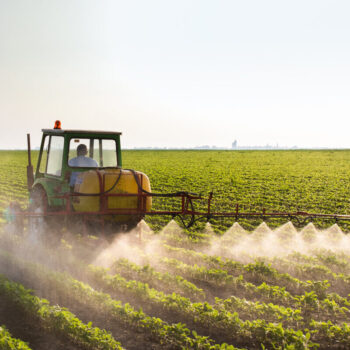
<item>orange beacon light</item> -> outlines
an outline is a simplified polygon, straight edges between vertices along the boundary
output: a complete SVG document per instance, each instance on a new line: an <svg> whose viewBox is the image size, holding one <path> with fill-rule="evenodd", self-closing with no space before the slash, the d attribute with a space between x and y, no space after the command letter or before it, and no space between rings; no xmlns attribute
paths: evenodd
<svg viewBox="0 0 350 350"><path fill-rule="evenodd" d="M56 120L54 125L54 129L61 129L61 121L57 120Z"/></svg>

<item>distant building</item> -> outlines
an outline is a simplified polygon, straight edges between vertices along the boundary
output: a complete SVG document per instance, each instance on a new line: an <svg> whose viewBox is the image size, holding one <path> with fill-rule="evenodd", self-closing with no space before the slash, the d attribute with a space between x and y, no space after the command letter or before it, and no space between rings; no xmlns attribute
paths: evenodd
<svg viewBox="0 0 350 350"><path fill-rule="evenodd" d="M235 140L232 144L232 149L236 149L237 147L237 140Z"/></svg>

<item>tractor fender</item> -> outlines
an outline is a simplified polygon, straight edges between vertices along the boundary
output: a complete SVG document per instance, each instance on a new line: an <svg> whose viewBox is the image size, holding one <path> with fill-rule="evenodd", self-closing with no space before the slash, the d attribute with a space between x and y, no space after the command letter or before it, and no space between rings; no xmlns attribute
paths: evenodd
<svg viewBox="0 0 350 350"><path fill-rule="evenodd" d="M62 199L54 198L58 195L57 194L54 190L57 186L60 183L56 180L58 179L44 178L40 178L35 181L31 191L30 192L30 196L34 189L41 190L45 193L47 201L48 207L54 207L61 206L64 204Z"/></svg>
<svg viewBox="0 0 350 350"><path fill-rule="evenodd" d="M46 201L45 206L49 203L47 203L47 197L48 199L47 193L43 185L41 184L35 184L32 188L29 195L29 210L34 205L36 204L32 202L37 199L35 198L36 194L40 194L41 198Z"/></svg>

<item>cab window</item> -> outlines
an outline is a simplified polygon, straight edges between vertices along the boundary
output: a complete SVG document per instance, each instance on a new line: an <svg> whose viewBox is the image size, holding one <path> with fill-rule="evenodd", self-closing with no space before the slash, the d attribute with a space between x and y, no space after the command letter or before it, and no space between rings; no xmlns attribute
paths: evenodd
<svg viewBox="0 0 350 350"><path fill-rule="evenodd" d="M50 138L49 136L45 136L43 150L41 156L39 170L40 173L43 174L46 172L47 161L48 151L49 142Z"/></svg>
<svg viewBox="0 0 350 350"><path fill-rule="evenodd" d="M118 163L117 160L117 150L116 141L111 139L99 139L95 138L91 139L85 138L74 138L70 140L68 162L69 167L117 167Z"/></svg>
<svg viewBox="0 0 350 350"><path fill-rule="evenodd" d="M49 140L47 152L47 158L46 173L50 175L59 176L61 176L62 170L63 149L64 145L64 138L61 136L51 136Z"/></svg>
<svg viewBox="0 0 350 350"><path fill-rule="evenodd" d="M101 144L102 150L101 154L100 155L100 163L101 163L103 167L116 167L117 165L117 161L116 144L115 140L111 140L103 139Z"/></svg>

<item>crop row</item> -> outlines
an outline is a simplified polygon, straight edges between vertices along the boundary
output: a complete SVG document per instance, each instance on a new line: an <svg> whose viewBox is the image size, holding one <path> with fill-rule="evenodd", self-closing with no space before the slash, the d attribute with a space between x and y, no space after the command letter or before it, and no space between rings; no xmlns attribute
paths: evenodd
<svg viewBox="0 0 350 350"><path fill-rule="evenodd" d="M340 253L336 254L329 251L315 251L316 256L314 257L296 252L285 258L273 257L275 258L259 257L254 259L259 261L253 264L244 265L228 258L223 261L222 257L203 254L196 251L191 250L191 258L192 262L205 263L213 267L217 266L226 270L233 274L243 273L248 280L247 272L255 272L255 277L257 277L256 272L264 273L266 278L276 277L283 286L295 288L305 287L310 290L309 284L303 284L303 282L313 280L327 280L331 282L331 289L339 292L343 291L343 295L347 295L350 283L350 275L347 274L350 270L350 264L345 255ZM194 246L198 251L198 242L200 242L200 246L210 247L210 242L206 237L196 238L197 244L193 245L194 240L186 237L177 233L168 232L164 235L166 241L176 242L177 247L170 246L165 244L164 246L172 255L176 250L181 252L181 246L188 250L188 241L191 242L190 246ZM252 260L253 257L244 253L240 252L239 260ZM220 242L221 245L220 252L226 249L224 245ZM268 265L272 265L275 269L271 269ZM232 256L232 252L230 252L227 257ZM288 273L281 273L277 271L283 271ZM331 270L336 269L337 273ZM272 280L268 283L275 283Z"/></svg>
<svg viewBox="0 0 350 350"><path fill-rule="evenodd" d="M305 343L306 335L299 331L277 325L261 319L253 321L242 321L237 314L251 306L249 311L252 315L258 308L264 316L268 316L277 319L301 320L300 314L300 310L296 311L276 306L271 306L263 304L245 304L244 300L235 303L218 299L217 300L221 307L218 309L206 302L202 302L192 303L189 299L173 293L168 295L149 287L144 283L132 280L128 281L124 278L117 274L113 275L109 275L106 270L102 268L90 267L90 271L94 276L97 285L102 286L110 293L125 294L142 301L144 305L152 308L153 312L157 308L164 310L170 311L172 316L177 315L181 318L185 319L207 331L209 336L214 337L219 335L227 342L233 342L245 346L259 346L260 343L273 348L281 347L285 344L294 344L296 348L301 348Z"/></svg>
<svg viewBox="0 0 350 350"><path fill-rule="evenodd" d="M291 264L290 260L281 258L274 258L270 259L266 258L262 258L263 262L268 262L272 266L284 271L293 276L303 281L308 280L328 280L331 286L330 290L336 290L340 294L345 296L348 294L350 285L350 276L342 273L335 273L329 268L323 265L319 265L307 263L296 263Z"/></svg>
<svg viewBox="0 0 350 350"><path fill-rule="evenodd" d="M263 282L259 287L244 281L242 276L232 279L230 284L232 293L237 287L245 296L253 298L258 297L263 299L267 297L269 300L286 304L302 311L301 315L309 324L308 328L312 333L314 330L318 332L312 337L313 341L322 343L327 342L331 344L334 340L337 344L341 344L347 348L350 335L350 325L346 322L349 318L349 308L340 305L343 304L349 306L349 302L345 299L334 293L328 294L326 299L320 300L314 291L307 292L303 295L292 295L283 288L276 286L269 286ZM220 271L208 270L202 267L187 265L173 259L162 258L163 262L169 263L169 267L177 266L176 272L189 277L192 276L196 280L201 280L204 282L213 282L213 286L217 285L218 278L222 278ZM333 324L329 319L336 320L342 324ZM327 321L319 321L313 320L314 316L320 319L324 319ZM229 304L230 297L224 301ZM232 298L233 301L242 300ZM217 298L217 305L220 302Z"/></svg>
<svg viewBox="0 0 350 350"><path fill-rule="evenodd" d="M156 289L161 285L164 287L166 292L174 291L173 284L176 291L181 293L181 287L183 295L189 297L191 300L200 301L206 300L202 296L203 290L197 287L183 278L191 279L195 283L199 282L202 287L207 285L212 286L208 293L210 297L213 291L219 292L222 288L228 292L219 295L227 299L228 293L233 293L237 296L255 301L260 300L265 303L273 303L295 309L300 309L304 310L303 316L307 318L313 317L317 319L324 319L327 317L340 321L348 317L350 304L347 298L342 297L334 293L327 294L326 298L320 299L318 294L313 291L292 295L282 287L275 285L270 285L264 282L259 285L256 285L246 281L242 276L235 277L220 269L211 269L204 266L196 266L184 264L178 260L164 258L157 264L157 255L152 255L149 263L155 263L160 267L164 266L161 273L148 265L142 267L131 263L126 260L119 260L113 267L115 272L122 272L126 278L137 279L152 284ZM185 253L188 253L188 250L169 247L167 248ZM137 249L136 254L142 257L142 250ZM200 256L206 254L190 251ZM145 261L147 261L147 256L143 255ZM76 270L77 262L73 262ZM86 267L82 266L81 272ZM186 259L182 255L182 261ZM19 242L15 242L16 247ZM209 301L214 302L213 298Z"/></svg>
<svg viewBox="0 0 350 350"><path fill-rule="evenodd" d="M128 279L135 279L146 283L156 289L160 289L166 293L172 293L174 292L180 295L187 296L191 296L191 300L205 300L205 294L203 289L199 288L194 284L188 281L181 276L172 274L166 271L162 272L156 271L157 270L149 265L140 266L124 258L117 260L113 265L113 272L121 274L124 277Z"/></svg>
<svg viewBox="0 0 350 350"><path fill-rule="evenodd" d="M27 276L32 281L37 280L38 286L44 281L50 284L51 289L70 300L74 300L90 307L103 314L108 318L135 330L147 332L146 333L161 344L165 344L180 348L203 349L222 349L235 350L233 346L225 344L220 345L216 344L206 337L199 336L196 332L192 332L181 323L171 325L158 318L148 316L141 310L137 311L128 304L122 305L121 301L113 300L110 295L102 292L98 292L88 285L73 278L69 275L65 273L54 272L45 268L41 265L26 262L4 252L0 251L1 260L5 263L16 266L22 274Z"/></svg>
<svg viewBox="0 0 350 350"><path fill-rule="evenodd" d="M146 299L146 305L158 306L164 309L168 309L173 312L177 310L179 315L183 315L185 319L193 318L198 318L197 322L206 328L211 328L222 333L230 334L229 330L233 330L222 320L230 320L231 313L236 316L236 327L238 322L240 331L246 334L246 340L248 344L253 343L249 338L249 331L253 332L252 339L263 340L262 329L267 328L269 334L264 341L266 345L273 337L273 335L281 331L281 325L277 325L274 332L274 326L269 324L268 321L241 321L232 309L236 309L240 311L245 312L247 316L255 314L273 321L286 321L290 318L289 322L303 320L300 316L300 310L293 310L275 305L271 304L257 303L250 303L244 300L229 298L231 299L224 300L217 298L215 308L207 303L202 303L192 304L188 299L175 295L167 296L157 291L149 289L145 284L132 281L128 283L119 276L114 276L112 286L118 285L119 293L135 299L135 295L144 300ZM291 335L287 333L294 331L287 329L280 338L274 339L277 342L286 337ZM305 342L305 338L298 330L296 337L302 337L301 342ZM260 338L254 334L255 331L260 335ZM105 276L107 280L113 277ZM122 260L125 266L126 260ZM92 266L89 271L93 271ZM193 315L193 311L198 313ZM210 327L206 326L210 322ZM293 342L290 338L288 341ZM147 271L149 268L143 269ZM265 322L265 326L261 323ZM241 336L242 340L245 337Z"/></svg>
<svg viewBox="0 0 350 350"><path fill-rule="evenodd" d="M350 260L346 254L323 249L324 250L317 250L311 251L311 255L303 254L299 252L293 252L284 258L292 263L300 263L314 265L319 265L324 266L330 269L333 273L342 274L350 274ZM271 262L275 261L274 257Z"/></svg>
<svg viewBox="0 0 350 350"><path fill-rule="evenodd" d="M248 319L253 319L257 316L273 322L283 322L283 324L295 325L295 321L302 321L301 310L288 308L270 303L254 302L233 296L225 300L216 297L214 307L217 309L221 309L232 312L237 312L241 318ZM149 265L141 266L124 259L119 259L114 263L111 271L113 274L118 273L127 278L128 280L133 279L146 283L155 289L170 290L171 285L168 285L163 279L155 280L155 277L164 274L157 271ZM194 291L185 289L185 290L179 289L176 293L186 297L193 301L207 301L207 297L201 288L201 293L197 295L193 294L199 289L196 286ZM165 272L175 279L181 278L183 281L183 277L175 274L171 274ZM137 271L137 273L130 273L130 271ZM195 285L185 280L189 284L194 286ZM167 288L163 288L165 283Z"/></svg>
<svg viewBox="0 0 350 350"><path fill-rule="evenodd" d="M11 281L4 276L0 274L0 293L4 295L23 309L29 314L40 320L46 328L53 332L58 332L78 346L82 346L88 349L106 349L122 350L120 343L115 340L109 333L96 327L92 327L91 323L85 324L81 321L73 314L67 310L58 306L51 306L47 300L32 295L31 291L25 288L20 284Z"/></svg>
<svg viewBox="0 0 350 350"><path fill-rule="evenodd" d="M350 313L349 308L350 304L347 299L340 296L334 293L328 294L324 299L319 299L318 295L313 291L298 295L293 295L287 291L282 287L269 285L264 282L259 285L253 284L244 280L243 275L235 277L222 270L216 269L210 269L204 266L190 265L184 263L176 259L161 258L157 264L158 268L169 269L175 273L183 276L195 283L200 283L210 285L211 291L221 288L225 289L230 293L252 300L261 300L267 303L273 303L297 309L301 309L303 317L325 318L330 317L340 320L346 320Z"/></svg>
<svg viewBox="0 0 350 350"><path fill-rule="evenodd" d="M175 257L192 265L197 264L206 266L210 268L222 271L222 273L226 272L233 276L243 275L246 280L258 285L263 282L274 285L278 285L284 287L289 291L295 294L299 294L305 292L314 291L319 297L324 298L329 285L327 282L317 281L318 282L310 281L305 282L293 277L289 274L285 273L280 273L275 269L263 262L257 262L244 265L242 263L228 259L225 259L219 256L214 256L188 249L176 247L172 247L168 245L163 245L164 248L170 256Z"/></svg>
<svg viewBox="0 0 350 350"><path fill-rule="evenodd" d="M325 249L309 249L309 254L304 254L298 251L294 251L288 254L283 256L282 258L277 256L272 257L262 256L257 257L246 252L240 251L236 253L233 251L225 257L232 259L236 259L240 261L247 261L258 260L264 261L271 264L277 267L280 261L291 264L291 268L294 263L301 264L305 264L315 266L321 266L325 267L334 273L339 274L350 274L350 260L348 256L343 252L337 252Z"/></svg>
<svg viewBox="0 0 350 350"><path fill-rule="evenodd" d="M207 292L206 300L213 302L216 300L211 295L221 295L226 299L228 294L254 301L258 300L267 304L272 303L285 306L297 310L302 310L302 315L307 321L312 317L323 320L331 318L338 321L347 320L350 314L350 303L347 298L342 297L335 293L328 293L322 298L314 291L306 291L301 294L292 294L278 285L271 285L264 282L259 285L246 281L242 275L236 277L231 275L227 271L217 268L209 268L205 266L199 266L195 264L186 264L177 259L164 257L153 254L149 256L139 249L137 249L137 255L145 262L146 268L138 265L137 270L149 269L149 264L153 264L157 270L177 275L184 277L197 285L201 285ZM115 271L114 266L121 271L118 259L112 266L112 271ZM324 282L313 282L315 286L322 290ZM175 248L176 251L188 252L187 250ZM182 255L180 260L187 260ZM132 277L138 279L138 276L134 274ZM129 262L128 266L136 266ZM256 309L262 308L257 304ZM192 295L187 295L192 300ZM124 259L122 265L126 265ZM130 275L126 271L126 276Z"/></svg>
<svg viewBox="0 0 350 350"><path fill-rule="evenodd" d="M169 269L186 278L191 280L196 284L197 282L206 284L209 282L213 289L217 290L223 288L236 293L248 299L258 299L263 298L263 301L286 305L295 308L299 308L300 302L304 308L306 303L309 304L307 310L313 309L324 316L332 315L342 319L349 313L350 305L350 300L346 297L341 296L337 293L328 293L326 292L330 285L328 281L300 281L286 274L280 274L269 266L260 262L245 265L238 262L216 256L209 255L188 249L170 246L163 243L163 254L164 254L179 258L167 258L157 257L160 259L156 264L158 269L164 264L162 271ZM294 289L288 292L282 282L280 284L279 275L285 280L295 282L298 289ZM145 263L155 264L156 255L148 256L139 250L138 255L143 257ZM237 270L244 273L238 276L232 276L232 270L237 275ZM251 278L251 272L258 276L258 279ZM255 283L247 281L246 276ZM267 279L273 277L272 283ZM261 284L257 283L258 280L263 281ZM189 264L182 263L184 261L188 262ZM269 283L265 282L266 279Z"/></svg>

